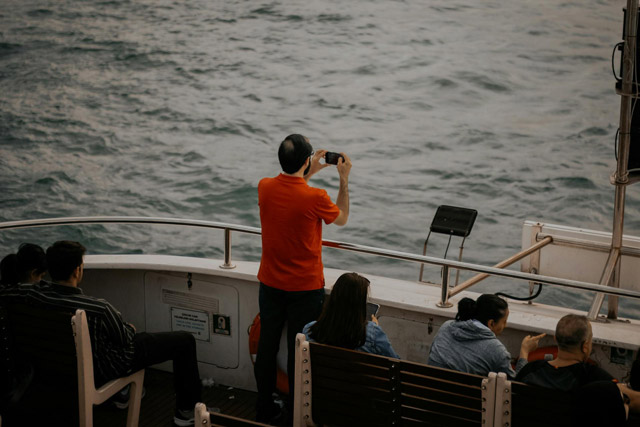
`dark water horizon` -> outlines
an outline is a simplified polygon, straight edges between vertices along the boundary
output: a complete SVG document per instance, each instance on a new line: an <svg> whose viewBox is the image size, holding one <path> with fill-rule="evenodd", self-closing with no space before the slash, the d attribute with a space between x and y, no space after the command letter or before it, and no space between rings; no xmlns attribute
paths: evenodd
<svg viewBox="0 0 640 427"><path fill-rule="evenodd" d="M257 185L260 178L278 174L277 145L287 133L308 135L315 149L347 152L352 159L350 221L346 227L325 227L325 238L420 254L436 206L445 204L477 209L480 214L465 248L465 261L492 265L520 250L522 223L527 219L606 231L611 231L614 189L608 180L615 167L615 140L620 103L611 69L611 50L621 39L623 1L591 0L576 2L554 0L501 2L489 0L382 1L377 0L298 2L197 1L28 1L3 0L0 17L0 221L70 216L126 215L199 219L258 226ZM223 233L173 227L89 226L0 232L0 250L11 253L22 240L45 245L62 238L82 241L94 253L154 253L221 258ZM326 266L412 280L417 279L417 265L325 250ZM261 251L258 237L234 235L234 257L258 261ZM625 233L640 235L638 190L629 186ZM591 298L553 289L543 292L542 301L585 307ZM328 168L310 181L336 198L338 185L337 172ZM478 289L525 292L526 286L493 281ZM434 240L431 255L442 256L447 239Z"/></svg>

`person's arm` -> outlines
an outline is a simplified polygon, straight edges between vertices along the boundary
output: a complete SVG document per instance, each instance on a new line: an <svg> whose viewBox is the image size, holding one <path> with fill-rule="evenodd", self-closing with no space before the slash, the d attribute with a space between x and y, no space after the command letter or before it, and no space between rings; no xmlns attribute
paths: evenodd
<svg viewBox="0 0 640 427"><path fill-rule="evenodd" d="M399 359L400 357L395 351L392 346L387 336L380 326L377 323L377 318L375 324L372 320L367 326L369 328L373 328L373 338L374 342L373 345L375 349L376 354L380 355Z"/></svg>
<svg viewBox="0 0 640 427"><path fill-rule="evenodd" d="M109 337L119 345L126 347L131 343L136 332L134 326L125 322L124 322L119 312L109 303L103 300L105 303L105 326Z"/></svg>
<svg viewBox="0 0 640 427"><path fill-rule="evenodd" d="M496 354L492 357L493 361L493 368L489 370L498 373L502 372L506 374L509 380L514 380L517 373L513 368L511 364L511 354L503 347L499 350L499 354ZM519 359L518 362L519 364L522 359ZM520 367L516 364L516 369Z"/></svg>
<svg viewBox="0 0 640 427"><path fill-rule="evenodd" d="M324 158L327 150L317 150L311 160L311 163L309 171L306 175L303 176L304 180L308 182L309 178L322 169L329 166L329 164L325 163L324 164L320 163L320 159Z"/></svg>
<svg viewBox="0 0 640 427"><path fill-rule="evenodd" d="M519 357L513 370L509 364L509 370L506 374L513 380L519 372L528 362L529 353L534 350L538 348L538 343L546 334L545 333L535 336L528 335L522 340Z"/></svg>
<svg viewBox="0 0 640 427"><path fill-rule="evenodd" d="M349 215L349 200L348 179L350 171L352 165L349 157L344 153L340 153L343 157L338 160L337 168L340 179L340 185L338 195L336 200L336 204L340 211L338 216L333 223L339 226L343 226L347 223Z"/></svg>
<svg viewBox="0 0 640 427"><path fill-rule="evenodd" d="M519 359L523 359L527 360L529 356L529 353L537 349L539 342L547 333L543 333L536 336L527 335L523 340L521 344Z"/></svg>
<svg viewBox="0 0 640 427"><path fill-rule="evenodd" d="M625 404L631 412L640 413L640 392L632 389L627 386L628 385L618 383L617 385L623 395L623 402L625 400L624 396L626 396L628 400Z"/></svg>

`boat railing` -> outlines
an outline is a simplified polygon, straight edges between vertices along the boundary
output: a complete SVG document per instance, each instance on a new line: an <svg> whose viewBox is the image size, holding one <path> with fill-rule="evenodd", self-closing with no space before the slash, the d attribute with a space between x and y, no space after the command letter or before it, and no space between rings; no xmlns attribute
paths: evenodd
<svg viewBox="0 0 640 427"><path fill-rule="evenodd" d="M485 278L491 276L514 279L548 285L594 292L640 300L640 292L585 282L504 269L503 267L525 257L551 243L552 237L546 236L540 242L493 267L423 255L419 255L363 245L332 240L323 240L323 246L343 250L393 259L438 266L442 268L441 295L439 307L452 307L448 299ZM0 230L20 229L40 227L62 226L86 224L129 224L174 225L224 230L224 262L220 268L231 269L235 268L231 261L232 232L261 235L260 228L227 223L198 220L152 217L104 216L94 217L71 217L13 221L0 223ZM449 287L449 272L451 268L479 273L478 275L455 287Z"/></svg>

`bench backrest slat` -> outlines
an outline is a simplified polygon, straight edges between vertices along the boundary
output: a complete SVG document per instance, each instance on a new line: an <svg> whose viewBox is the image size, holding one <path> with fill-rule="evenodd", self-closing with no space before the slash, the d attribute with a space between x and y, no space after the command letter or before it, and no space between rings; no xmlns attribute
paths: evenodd
<svg viewBox="0 0 640 427"><path fill-rule="evenodd" d="M436 403L449 407L450 405L452 411L457 411L457 408L461 408L477 414L481 411L481 399L478 397L468 397L460 395L447 393L437 389L419 389L403 386L402 385L403 401L413 402L409 406L415 406L415 402L419 402L423 401L428 402L438 402Z"/></svg>
<svg viewBox="0 0 640 427"><path fill-rule="evenodd" d="M362 352L351 350L315 343L310 343L314 346L313 351L314 357L326 356L337 361L337 363L341 365L347 362L361 363L367 365L378 366L387 370L392 364L397 364L397 360ZM336 353L336 349L340 349L340 352Z"/></svg>
<svg viewBox="0 0 640 427"><path fill-rule="evenodd" d="M461 417L457 417L435 411L431 411L422 406L420 408L403 405L401 410L402 420L401 425L405 426L409 425L443 427L471 427L478 426L482 423L476 420L472 420Z"/></svg>
<svg viewBox="0 0 640 427"><path fill-rule="evenodd" d="M403 415L408 412L405 408L410 406L413 419L419 415L419 419L425 422L438 423L442 425L480 425L482 421L482 382L484 377L444 369L412 362L402 361L400 365L400 388L402 392L402 407Z"/></svg>
<svg viewBox="0 0 640 427"><path fill-rule="evenodd" d="M473 387L479 387L484 377L452 370L422 364L402 360L404 361L400 361L400 369L403 371L407 371L422 376L441 380L448 383L461 385L465 385Z"/></svg>
<svg viewBox="0 0 640 427"><path fill-rule="evenodd" d="M342 394L346 394L352 399L366 399L391 400L391 392L389 387L383 387L371 386L365 381L356 381L352 376L348 383L335 379L329 379L314 375L313 380L314 383L313 388L314 397L319 397L325 395L334 396L335 400L339 400Z"/></svg>
<svg viewBox="0 0 640 427"><path fill-rule="evenodd" d="M326 399L313 397L313 420L317 423L334 426L353 426L357 425L376 426L388 426L393 425L394 416L389 408L389 402L372 401L366 404L362 400L356 401L350 399L344 400Z"/></svg>
<svg viewBox="0 0 640 427"><path fill-rule="evenodd" d="M387 426L400 425L446 426L469 427L482 425L484 411L482 398L484 377L452 371L411 362L309 342L300 334L297 341L296 375L300 375L296 382L297 406L303 406L295 415L298 425L310 424Z"/></svg>
<svg viewBox="0 0 640 427"><path fill-rule="evenodd" d="M358 422L368 425L390 425L395 404L393 400L397 393L393 390L392 369L395 365L390 359L342 349L337 354L332 347L310 343L310 354L312 363L311 378L313 401L313 418L315 422L332 425L351 425Z"/></svg>

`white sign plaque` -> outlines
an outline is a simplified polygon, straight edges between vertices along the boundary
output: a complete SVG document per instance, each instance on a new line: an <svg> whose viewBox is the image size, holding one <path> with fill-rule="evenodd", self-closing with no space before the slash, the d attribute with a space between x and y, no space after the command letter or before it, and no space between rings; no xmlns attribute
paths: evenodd
<svg viewBox="0 0 640 427"><path fill-rule="evenodd" d="M171 313L172 331L185 331L191 333L196 340L205 341L209 342L210 338L209 315L205 312L185 309L183 308L171 307Z"/></svg>

